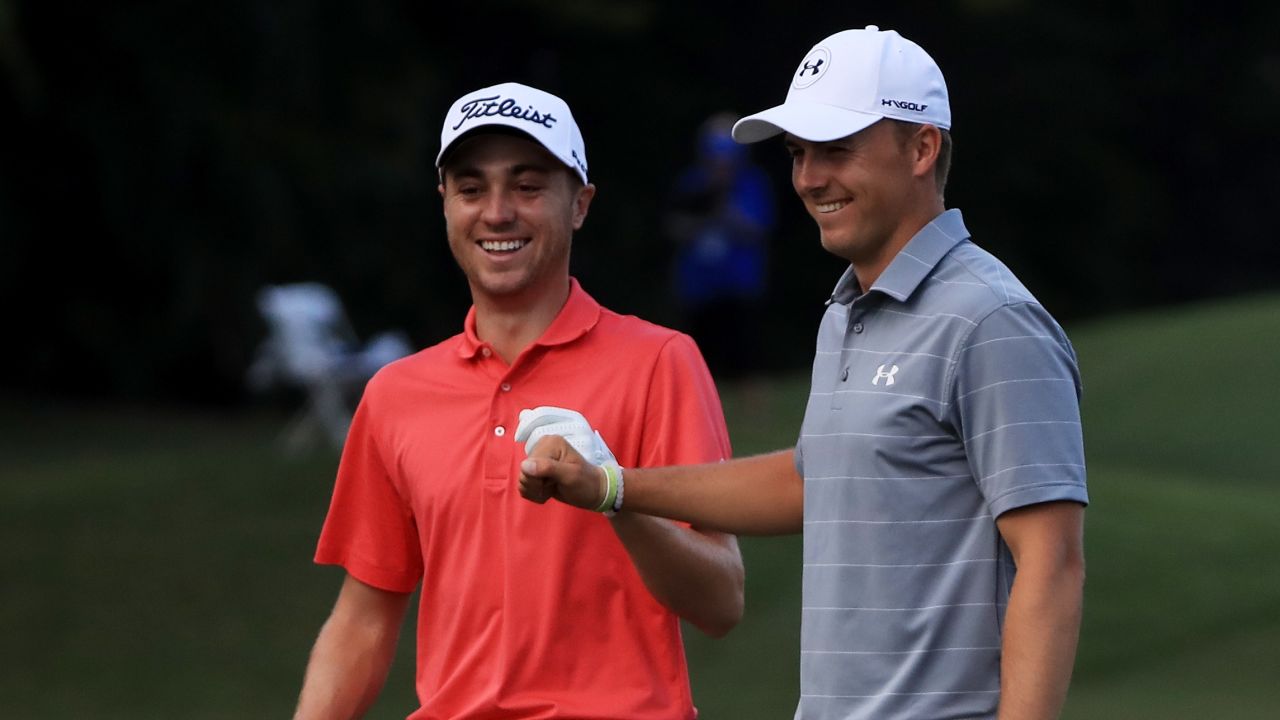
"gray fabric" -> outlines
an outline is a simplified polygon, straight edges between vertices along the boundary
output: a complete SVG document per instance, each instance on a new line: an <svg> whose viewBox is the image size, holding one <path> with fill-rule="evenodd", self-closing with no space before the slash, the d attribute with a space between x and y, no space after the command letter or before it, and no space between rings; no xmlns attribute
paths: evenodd
<svg viewBox="0 0 1280 720"><path fill-rule="evenodd" d="M1001 627L1014 572L1012 558L997 531L994 518L1011 509L1050 500L1087 501L1079 403L1080 381L1074 352L1061 328L1002 263L970 241L958 209L940 215L909 242L866 294L860 294L852 269L840 280L820 326L809 401L797 449L797 465L805 479L801 700L795 717L807 720L993 718L998 701Z"/></svg>

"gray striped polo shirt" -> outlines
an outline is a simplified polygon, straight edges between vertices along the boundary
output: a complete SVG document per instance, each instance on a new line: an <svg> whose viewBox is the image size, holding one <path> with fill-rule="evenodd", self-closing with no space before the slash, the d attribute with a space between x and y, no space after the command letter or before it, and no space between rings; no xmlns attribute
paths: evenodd
<svg viewBox="0 0 1280 720"><path fill-rule="evenodd" d="M999 666L1003 616L1015 570L993 519L1012 508L1058 499L1087 503L1079 404L1080 382L1075 354L1063 330L1003 264L970 241L959 210L949 210L920 231L894 259L867 293L861 293L851 268L838 283L819 329L811 392L795 457L805 482L801 697L795 718L806 720L993 718L999 697Z"/></svg>

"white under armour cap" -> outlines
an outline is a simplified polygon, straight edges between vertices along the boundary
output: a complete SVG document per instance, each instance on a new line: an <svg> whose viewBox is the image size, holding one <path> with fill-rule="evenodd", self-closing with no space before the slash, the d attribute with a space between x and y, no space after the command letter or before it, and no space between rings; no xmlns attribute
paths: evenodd
<svg viewBox="0 0 1280 720"><path fill-rule="evenodd" d="M522 132L543 146L587 183L587 165L583 138L567 104L557 96L519 83L503 83L471 92L455 101L446 116L441 133L441 146L435 162L438 168L451 148L463 135L485 126L503 126Z"/></svg>
<svg viewBox="0 0 1280 720"><path fill-rule="evenodd" d="M884 118L930 124L950 130L951 120L947 89L941 72L934 60L917 44L900 36L896 31L881 31L873 24L864 29L842 31L822 40L812 48L800 63L783 104L741 119L733 127L733 138L742 143L758 142L783 132L814 142L824 142L849 136Z"/></svg>

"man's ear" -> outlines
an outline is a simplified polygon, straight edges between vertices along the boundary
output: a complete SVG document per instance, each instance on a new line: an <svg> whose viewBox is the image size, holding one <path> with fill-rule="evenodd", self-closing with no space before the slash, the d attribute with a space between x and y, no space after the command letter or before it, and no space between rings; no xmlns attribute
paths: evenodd
<svg viewBox="0 0 1280 720"><path fill-rule="evenodd" d="M925 124L920 126L912 137L909 149L912 154L913 174L918 177L926 176L932 179L939 156L942 141L941 132L935 125Z"/></svg>
<svg viewBox="0 0 1280 720"><path fill-rule="evenodd" d="M573 200L573 207L572 226L575 231L581 228L587 216L590 204L596 192L596 187L592 184L588 183L579 188Z"/></svg>

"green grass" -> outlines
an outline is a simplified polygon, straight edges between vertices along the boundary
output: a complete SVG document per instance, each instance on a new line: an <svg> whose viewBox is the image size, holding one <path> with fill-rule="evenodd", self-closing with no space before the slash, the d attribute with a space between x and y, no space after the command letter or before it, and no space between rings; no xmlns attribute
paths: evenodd
<svg viewBox="0 0 1280 720"><path fill-rule="evenodd" d="M272 443L282 419L263 413L226 415L121 407L70 407L9 399L0 409L0 718L261 718L289 716L311 642L336 593L341 572L308 563L332 485L335 457L323 452L291 460L278 455ZM1092 504L1087 519L1089 575L1079 658L1067 718L1271 718L1280 700L1280 515L1280 425L1270 412L1280 393L1280 297L1260 297L1169 310L1070 328L1086 379L1085 421ZM790 718L798 689L799 537L742 539L749 576L746 619L729 637L714 642L686 629L695 696L706 719ZM808 379L800 376L775 380L762 388L724 387L724 401L738 455L791 445L799 426ZM413 708L411 634L407 634L389 684L371 718L402 718Z"/></svg>
<svg viewBox="0 0 1280 720"><path fill-rule="evenodd" d="M1084 407L1091 501L1087 522L1088 573L1085 620L1067 718L1270 718L1280 702L1275 676L1280 661L1280 511L1280 421L1273 413L1280 391L1280 297L1238 299L1113 319L1073 331L1085 382Z"/></svg>

